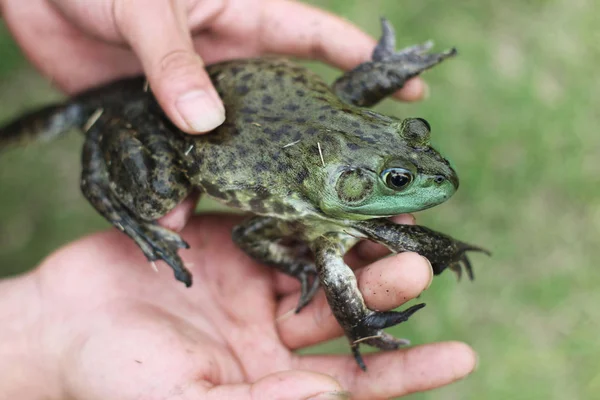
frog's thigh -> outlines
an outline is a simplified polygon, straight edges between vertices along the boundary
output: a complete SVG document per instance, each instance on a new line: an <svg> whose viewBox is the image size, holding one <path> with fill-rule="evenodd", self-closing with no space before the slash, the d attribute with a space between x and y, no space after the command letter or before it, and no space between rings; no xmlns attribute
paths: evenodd
<svg viewBox="0 0 600 400"><path fill-rule="evenodd" d="M168 132L163 135L138 133L129 128L119 126L108 135L103 136L102 149L108 169L110 188L123 204L141 218L147 220L154 220L163 216L178 205L190 192L190 185L176 151L168 141L169 136Z"/></svg>

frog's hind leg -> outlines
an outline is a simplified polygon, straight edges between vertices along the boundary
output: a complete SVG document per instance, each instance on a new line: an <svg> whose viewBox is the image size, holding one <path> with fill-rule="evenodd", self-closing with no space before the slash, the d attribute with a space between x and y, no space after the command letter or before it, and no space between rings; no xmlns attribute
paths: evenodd
<svg viewBox="0 0 600 400"><path fill-rule="evenodd" d="M299 280L301 285L301 295L296 307L295 312L297 313L310 302L318 290L319 286L315 264L308 256L310 250L307 245L302 243L293 247L280 242L294 235L286 222L270 217L254 217L237 226L233 231L232 237L235 243L249 255L258 261L274 267L280 271Z"/></svg>
<svg viewBox="0 0 600 400"><path fill-rule="evenodd" d="M433 45L432 41L419 45L412 46L399 51L395 51L395 36L394 29L388 21L382 18L382 36L372 54L372 61L366 62L347 72L333 83L333 89L338 97L347 103L359 106L372 106L403 87L406 81L433 67L448 58L456 55L456 49L452 49L439 53L427 53Z"/></svg>
<svg viewBox="0 0 600 400"><path fill-rule="evenodd" d="M158 225L156 219L164 215L184 199L188 192L189 185L168 144L169 135L157 135L148 130L161 127L153 121L145 121L147 125L135 124L135 119L124 119L122 113L113 119L107 111L87 132L82 161L83 167L81 183L82 192L95 209L116 227L135 241L149 261L163 260L174 270L175 278L189 287L192 283L192 277L177 253L179 248L189 248L188 244L177 234Z"/></svg>
<svg viewBox="0 0 600 400"><path fill-rule="evenodd" d="M333 234L318 239L315 244L315 256L320 280L324 289L329 304L335 317L343 328L350 343L355 360L362 370L367 370L359 350L359 344L367 344L383 350L392 350L410 343L406 340L396 338L384 332L383 329L407 321L410 316L426 305L422 303L415 305L403 311L373 311L367 307L359 290L354 272L345 263L343 258L346 248L340 241L339 235Z"/></svg>

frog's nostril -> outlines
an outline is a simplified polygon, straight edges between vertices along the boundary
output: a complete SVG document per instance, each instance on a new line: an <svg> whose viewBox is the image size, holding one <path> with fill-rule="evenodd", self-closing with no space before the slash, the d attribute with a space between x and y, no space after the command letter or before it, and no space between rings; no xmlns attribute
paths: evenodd
<svg viewBox="0 0 600 400"><path fill-rule="evenodd" d="M438 175L434 177L434 181L436 184L440 184L444 182L446 179L445 177L441 175Z"/></svg>

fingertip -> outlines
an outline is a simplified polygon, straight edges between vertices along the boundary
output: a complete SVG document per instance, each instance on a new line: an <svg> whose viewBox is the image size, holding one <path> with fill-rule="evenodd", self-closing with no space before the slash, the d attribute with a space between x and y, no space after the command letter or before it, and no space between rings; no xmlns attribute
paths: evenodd
<svg viewBox="0 0 600 400"><path fill-rule="evenodd" d="M428 261L416 253L406 252L383 259L357 272L359 289L364 296L366 304L369 308L381 310L389 310L395 308L416 297L426 289L432 280L433 274Z"/></svg>
<svg viewBox="0 0 600 400"><path fill-rule="evenodd" d="M431 286L435 274L434 273L433 267L431 263L426 257L422 256L421 256L427 265L428 266L429 278L428 282L424 290L426 290Z"/></svg>
<svg viewBox="0 0 600 400"><path fill-rule="evenodd" d="M194 211L199 198L199 193L193 193L186 198L186 199L167 214L158 220L159 224L175 232L180 232L184 228Z"/></svg>
<svg viewBox="0 0 600 400"><path fill-rule="evenodd" d="M174 123L183 131L190 134L199 134L212 131L223 123L226 117L224 105L212 83L200 56L192 51L183 50L171 53L163 57L159 68L155 68L149 72L149 80L153 91L162 107Z"/></svg>
<svg viewBox="0 0 600 400"><path fill-rule="evenodd" d="M395 97L403 101L410 102L414 102L424 100L428 98L430 93L429 87L423 79L419 77L415 77L407 81L402 89L399 90L395 95Z"/></svg>
<svg viewBox="0 0 600 400"><path fill-rule="evenodd" d="M404 225L413 225L416 223L416 219L414 215L412 214L401 214L390 218L392 221L397 224Z"/></svg>
<svg viewBox="0 0 600 400"><path fill-rule="evenodd" d="M463 356L456 357L457 361L455 368L457 379L468 375L477 370L479 363L479 355L473 348L464 342L454 341L444 343L449 347L451 352Z"/></svg>

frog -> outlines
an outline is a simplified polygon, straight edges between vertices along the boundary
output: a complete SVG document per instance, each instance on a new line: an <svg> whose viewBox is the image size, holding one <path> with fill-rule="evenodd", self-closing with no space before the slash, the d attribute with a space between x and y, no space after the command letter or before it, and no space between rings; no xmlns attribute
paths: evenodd
<svg viewBox="0 0 600 400"><path fill-rule="evenodd" d="M426 304L416 304L402 311L376 311L366 306L353 270L344 262L344 255L362 239L380 243L394 253L414 251L428 259L436 276L449 269L461 275L464 270L473 280L473 270L466 252L490 253L486 249L462 241L420 225L403 225L392 222L390 216L421 211L444 203L459 189L459 179L453 166L430 144L431 126L423 117L398 118L373 111L372 107L402 88L406 82L457 54L455 47L439 53L431 53L432 41L396 50L394 28L386 18L381 19L382 33L369 60L342 74L331 84L301 64L283 57L261 57L225 61L207 66L208 75L226 107L225 123L205 135L190 135L178 129L163 112L143 75L124 78L94 87L62 101L24 114L0 129L0 148L33 140L49 139L77 129L84 133L80 186L83 195L108 222L131 238L150 262L163 261L172 268L175 278L190 287L193 278L177 252L190 246L177 234L156 222L195 191L249 216L232 229L232 241L251 258L298 280L301 294L294 312L299 314L321 288L338 323L342 326L358 367L367 370L359 346L366 345L383 350L393 350L410 343L383 331L407 320Z"/></svg>

